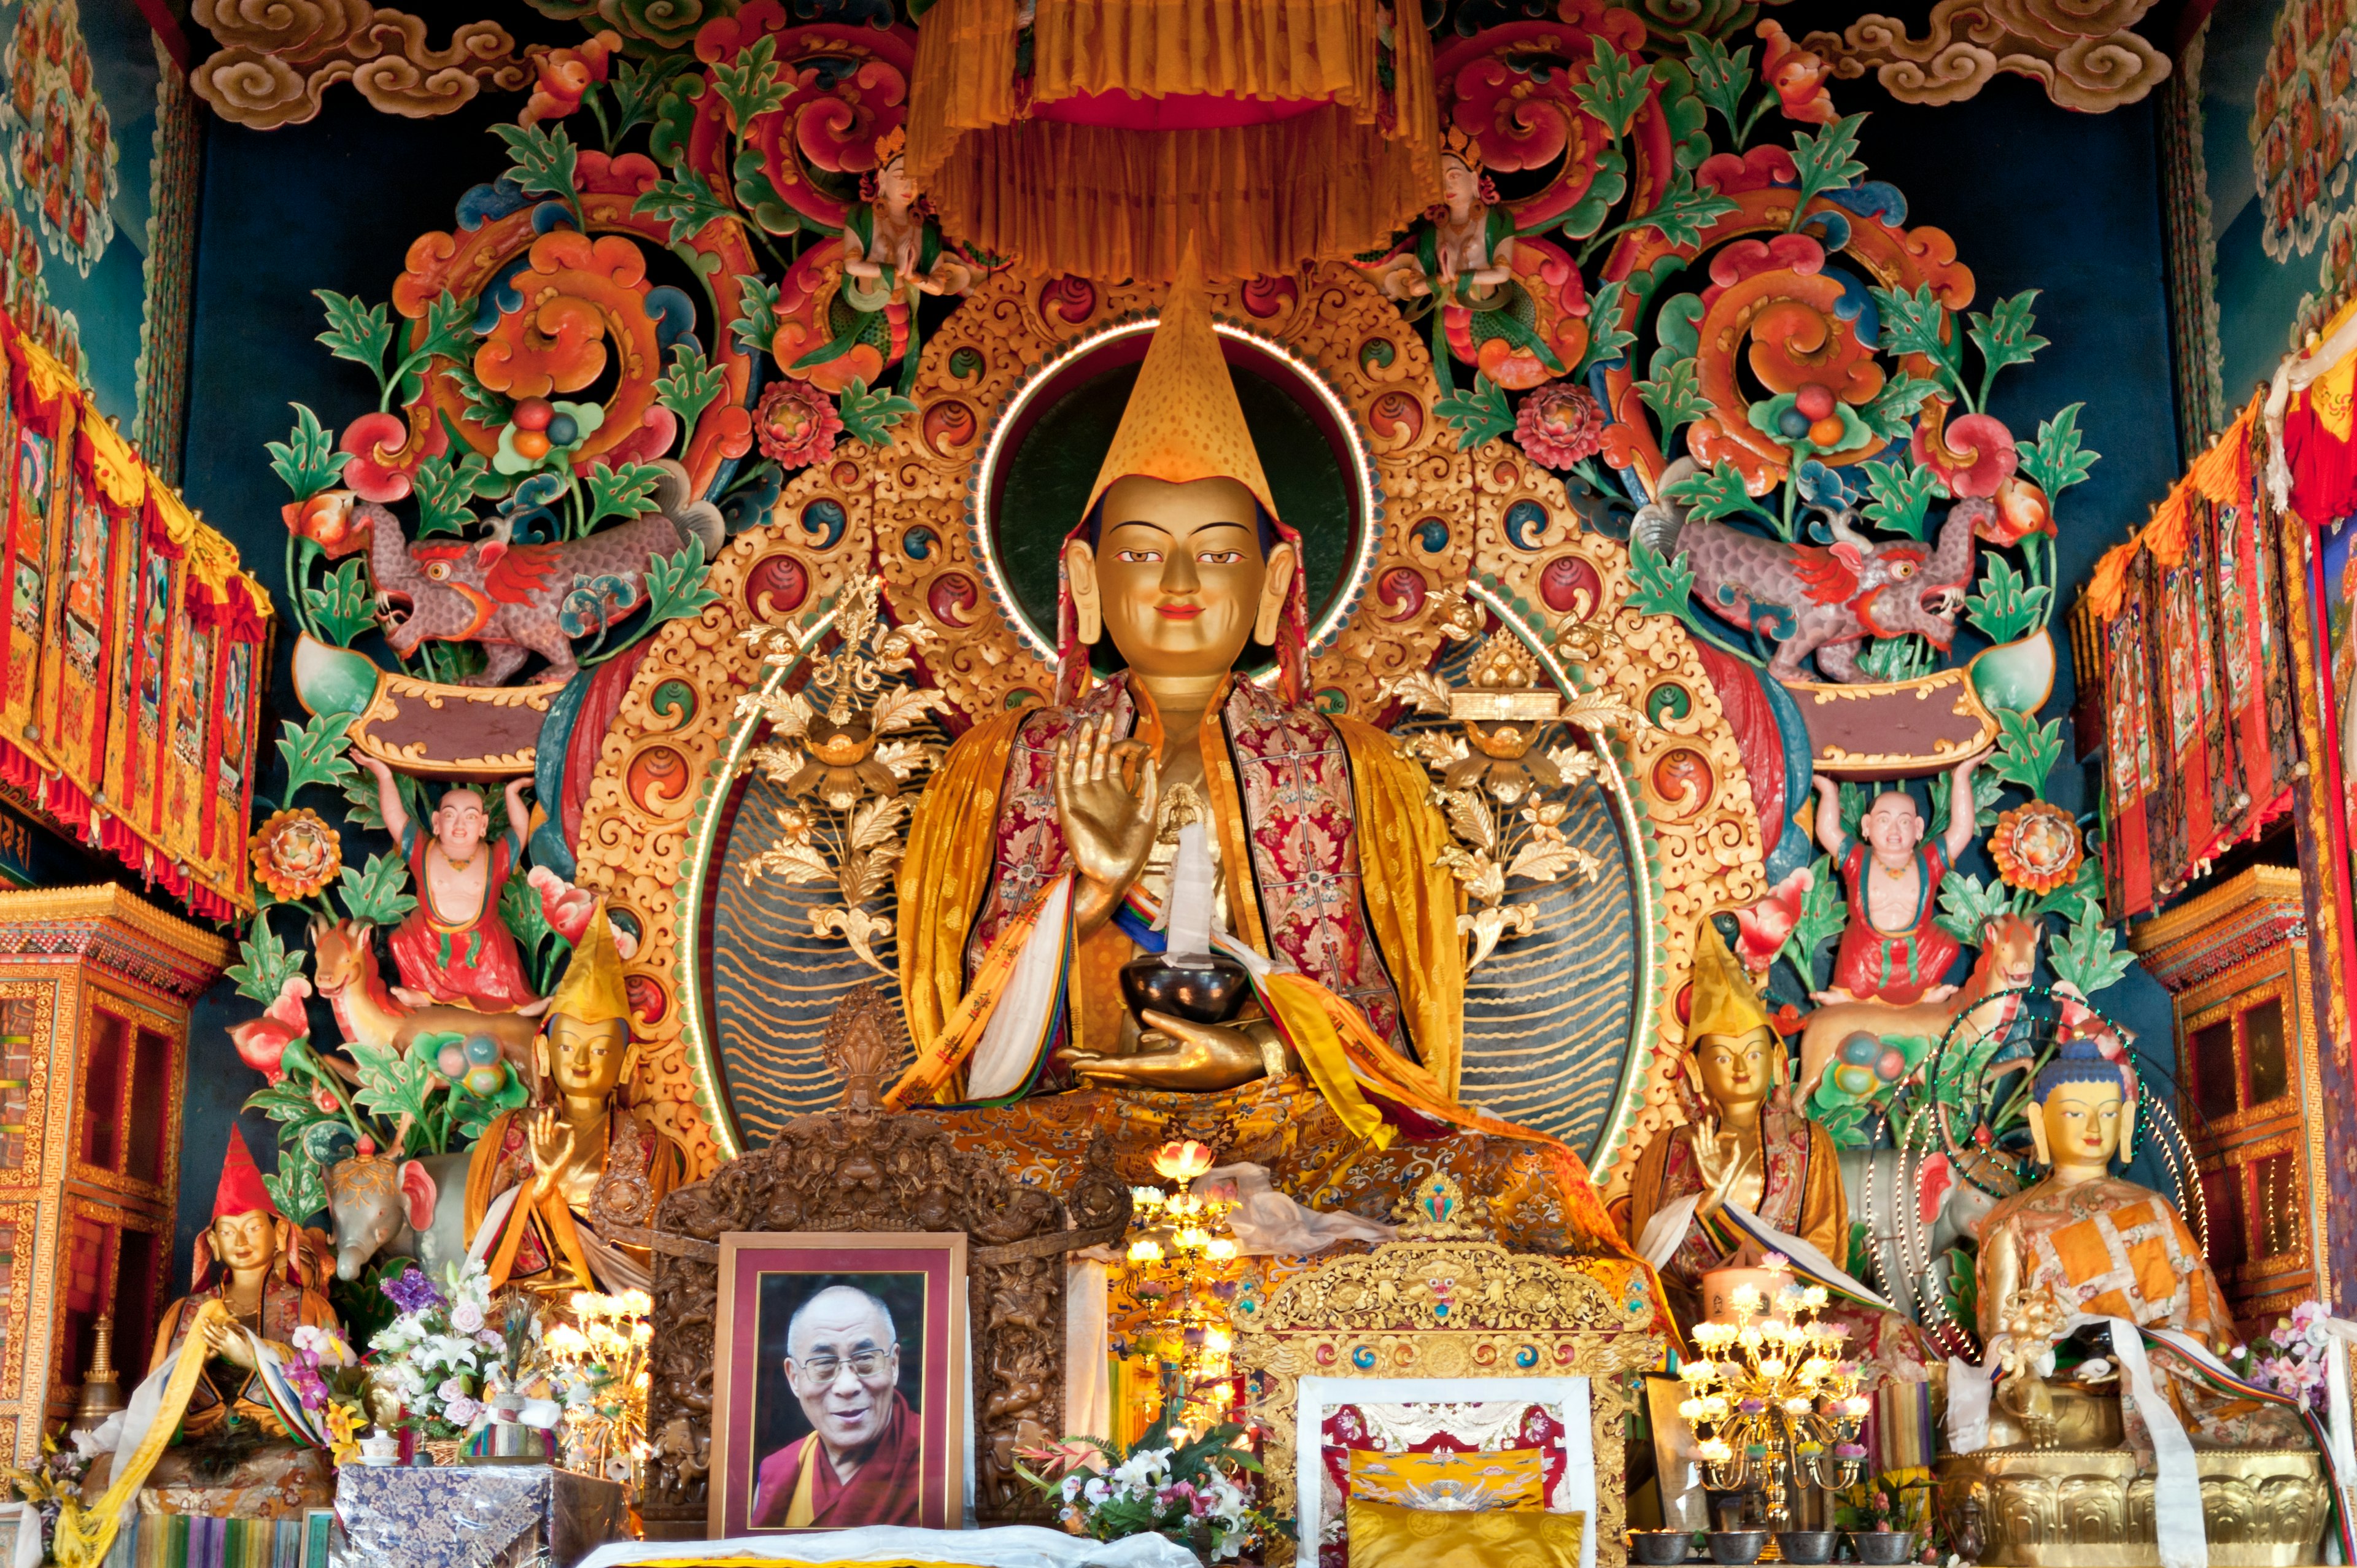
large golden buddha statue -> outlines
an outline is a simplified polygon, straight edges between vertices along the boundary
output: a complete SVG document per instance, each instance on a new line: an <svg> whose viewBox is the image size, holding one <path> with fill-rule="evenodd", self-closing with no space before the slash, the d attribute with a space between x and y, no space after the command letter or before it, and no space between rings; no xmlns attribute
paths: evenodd
<svg viewBox="0 0 2357 1568"><path fill-rule="evenodd" d="M2141 1327L2179 1329L2220 1350L2234 1342L2233 1322L2220 1286L2181 1214L2158 1193L2110 1174L2110 1162L2131 1145L2136 1112L2135 1079L2125 1062L2109 1058L2093 1039L2065 1042L2033 1080L2029 1125L2044 1178L1996 1205L1982 1224L1977 1270L1979 1325L1985 1341L1997 1334L2008 1302L2019 1292L2043 1292L2065 1311L2127 1319Z"/></svg>
<svg viewBox="0 0 2357 1568"><path fill-rule="evenodd" d="M980 722L952 746L913 816L899 882L900 977L917 1059L891 1102L1007 1101L1056 1076L1150 1089L1222 1090L1302 1063L1354 1133L1369 1136L1378 1122L1361 1084L1395 1101L1454 1106L1465 987L1456 881L1442 863L1448 840L1420 769L1372 727L1306 704L1307 606L1298 537L1278 516L1211 321L1190 248L1081 521L1061 553L1057 703ZM1129 1016L1118 980L1124 963L1162 944L1152 925L1167 900L1172 844L1189 822L1204 824L1223 951L1257 972L1244 1015L1207 1025L1157 1011ZM1251 643L1274 649L1275 677L1253 678L1236 667ZM1108 637L1125 669L1104 680L1092 674L1090 650Z"/></svg>

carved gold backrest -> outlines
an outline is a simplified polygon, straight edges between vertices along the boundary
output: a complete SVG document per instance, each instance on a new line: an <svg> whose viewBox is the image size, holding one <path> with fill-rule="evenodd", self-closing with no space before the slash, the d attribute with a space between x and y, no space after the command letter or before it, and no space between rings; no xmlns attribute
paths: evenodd
<svg viewBox="0 0 2357 1568"><path fill-rule="evenodd" d="M1625 1564L1625 1427L1633 1404L1626 1376L1655 1364L1664 1352L1649 1294L1618 1279L1631 1266L1615 1260L1562 1258L1511 1252L1491 1240L1480 1204L1464 1200L1448 1176L1435 1175L1402 1205L1399 1238L1366 1253L1329 1259L1283 1279L1262 1294L1245 1292L1232 1308L1235 1369L1245 1375L1251 1419L1266 1433L1264 1456L1269 1511L1280 1519L1299 1517L1296 1476L1299 1382L1305 1377L1384 1379L1588 1378L1598 1505L1589 1524L1599 1566Z"/></svg>

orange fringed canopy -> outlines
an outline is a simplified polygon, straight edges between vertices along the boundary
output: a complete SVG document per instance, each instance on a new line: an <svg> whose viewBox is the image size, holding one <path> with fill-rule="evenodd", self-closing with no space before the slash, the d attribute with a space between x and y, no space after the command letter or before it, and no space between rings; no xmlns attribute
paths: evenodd
<svg viewBox="0 0 2357 1568"><path fill-rule="evenodd" d="M1440 197L1437 123L1427 36L1418 25L1396 26L1378 0L1057 0L1036 7L1028 83L1017 83L1018 0L940 0L922 18L908 128L909 172L958 236L1001 255L1086 276L1166 283L1175 277L1189 231L1199 235L1205 274L1222 279L1289 273L1307 261L1345 258L1378 246Z"/></svg>

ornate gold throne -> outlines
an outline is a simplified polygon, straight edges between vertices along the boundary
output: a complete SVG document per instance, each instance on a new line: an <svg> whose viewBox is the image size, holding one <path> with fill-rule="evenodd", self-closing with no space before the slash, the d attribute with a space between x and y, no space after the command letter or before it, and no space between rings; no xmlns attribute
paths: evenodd
<svg viewBox="0 0 2357 1568"><path fill-rule="evenodd" d="M1664 1342L1651 1327L1653 1308L1640 1282L1622 1288L1606 1262L1510 1252L1493 1240L1482 1203L1466 1198L1447 1176L1434 1176L1399 1206L1399 1237L1363 1254L1328 1258L1236 1300L1233 1365L1245 1377L1250 1419L1266 1434L1264 1449L1268 1509L1278 1518L1303 1517L1297 1479L1298 1399L1302 1379L1587 1379L1596 1503L1588 1523L1596 1563L1613 1568L1625 1564L1625 1429L1634 1403L1625 1380L1662 1357Z"/></svg>

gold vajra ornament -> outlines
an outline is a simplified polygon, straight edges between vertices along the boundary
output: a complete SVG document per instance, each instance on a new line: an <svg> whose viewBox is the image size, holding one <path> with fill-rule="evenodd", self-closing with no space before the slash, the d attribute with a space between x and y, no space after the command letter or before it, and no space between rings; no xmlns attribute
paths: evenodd
<svg viewBox="0 0 2357 1568"><path fill-rule="evenodd" d="M747 761L792 798L777 811L779 837L745 867L745 879L774 875L790 885L834 883L841 902L811 909L812 929L820 939L838 935L865 963L889 974L871 945L893 932L893 918L868 910L868 901L889 891L905 846L909 784L933 769L941 748L910 734L930 712L946 706L942 694L891 681L912 671L923 629L879 624L877 579L861 576L834 601L833 613L791 625L757 628L743 634L764 665L780 673L760 693L738 698L737 713L767 721L771 738L749 752ZM806 673L799 688L788 688L797 666Z"/></svg>
<svg viewBox="0 0 2357 1568"><path fill-rule="evenodd" d="M1469 970L1487 958L1501 940L1534 930L1537 913L1528 903L1507 903L1511 879L1544 885L1573 872L1593 886L1605 867L1602 858L1569 841L1561 825L1570 813L1570 792L1598 777L1596 753L1568 736L1551 746L1561 725L1598 731L1640 725L1642 719L1621 700L1606 693L1564 694L1549 682L1535 653L1509 628L1492 631L1474 651L1458 684L1434 671L1418 670L1387 683L1384 693L1407 703L1412 712L1452 722L1412 730L1400 743L1404 754L1426 765L1438 779L1431 797L1449 825L1453 841L1446 861L1466 892L1469 908L1458 917L1459 932L1469 941ZM1462 643L1480 635L1483 611L1454 590L1439 619L1445 638Z"/></svg>

